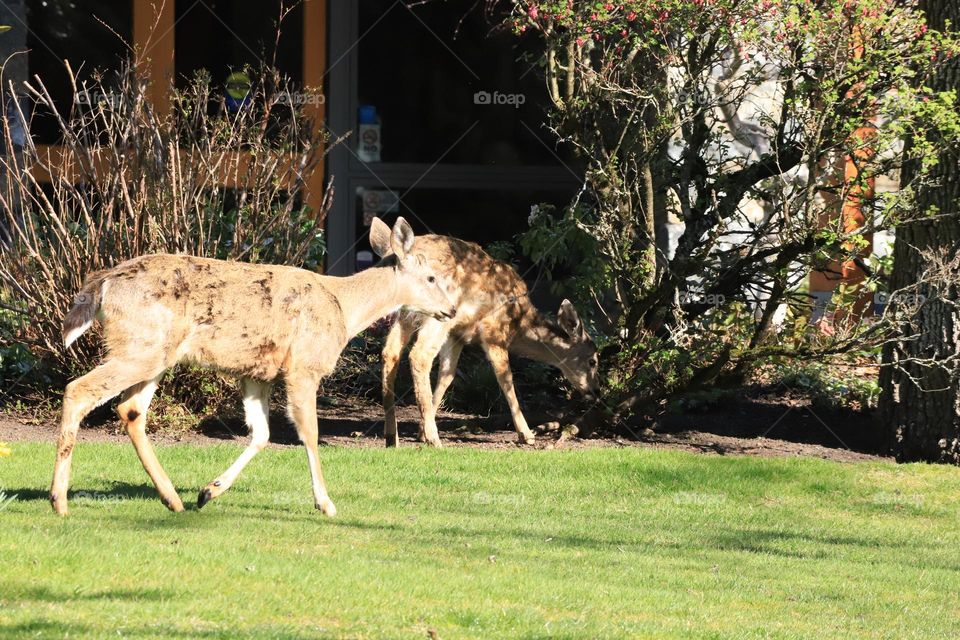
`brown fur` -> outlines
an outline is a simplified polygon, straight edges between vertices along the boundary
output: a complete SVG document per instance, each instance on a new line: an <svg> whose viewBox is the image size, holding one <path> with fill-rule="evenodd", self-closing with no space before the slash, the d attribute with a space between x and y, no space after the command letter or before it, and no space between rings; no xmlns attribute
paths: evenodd
<svg viewBox="0 0 960 640"><path fill-rule="evenodd" d="M455 308L427 258L413 251L414 235L408 224L400 217L392 231L377 219L371 227L371 244L381 256L391 254L380 265L348 278L329 277L287 266L251 264L165 254L138 257L89 277L63 325L67 337L95 316L101 319L107 354L102 365L66 386L62 425L51 495L57 513L66 513L71 455L80 421L94 407L123 392L118 411L145 468L159 490L162 499L172 510L182 510L183 504L155 456L145 434L146 411L162 373L179 362L191 362L237 375L243 383L245 412L255 436L250 448L224 475L201 492L200 505L226 490L249 459L266 444L266 421L270 384L281 375L286 383L289 413L307 450L316 506L331 515L336 511L324 485L317 455L316 391L321 379L332 371L348 340L375 320L405 305L436 316L453 316Z"/></svg>
<svg viewBox="0 0 960 640"><path fill-rule="evenodd" d="M435 423L435 414L445 392L455 374L457 361L464 344L479 344L483 347L509 405L516 430L521 441L529 444L533 437L520 408L513 385L508 351L556 366L579 391L591 394L597 387L596 348L569 302L564 300L557 322L544 317L530 302L526 284L512 266L492 258L476 244L444 236L425 235L417 238L414 249L427 257L450 282L458 311L453 319L442 324L415 314L401 314L388 336L383 352L383 390L385 414L385 435L388 447L397 445L394 385L397 365L403 348L413 336L418 336L410 353L416 399L421 413L420 439L439 447L440 442ZM436 389L430 389L430 371L438 354L441 360Z"/></svg>

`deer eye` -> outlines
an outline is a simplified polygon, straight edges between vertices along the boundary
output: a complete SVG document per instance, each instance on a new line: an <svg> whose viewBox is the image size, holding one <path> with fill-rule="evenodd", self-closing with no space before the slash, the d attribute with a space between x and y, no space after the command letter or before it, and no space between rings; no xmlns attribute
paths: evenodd
<svg viewBox="0 0 960 640"><path fill-rule="evenodd" d="M428 282L430 283L434 283L436 280L437 279L433 276L429 276L428 278Z"/></svg>

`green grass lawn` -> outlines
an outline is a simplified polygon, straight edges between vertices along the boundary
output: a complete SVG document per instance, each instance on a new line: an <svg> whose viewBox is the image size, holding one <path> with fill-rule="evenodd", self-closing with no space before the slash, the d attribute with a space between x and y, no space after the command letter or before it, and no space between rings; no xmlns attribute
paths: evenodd
<svg viewBox="0 0 960 640"><path fill-rule="evenodd" d="M708 456L649 449L543 451L321 449L324 470L340 516L328 520L313 509L305 458L302 448L268 449L252 462L233 489L203 510L172 515L161 506L130 445L80 444L75 455L70 517L56 518L45 499L55 453L51 444L14 444L12 457L0 459L0 487L19 496L0 512L0 637L265 637L438 638L950 638L960 634L960 469L949 467ZM193 504L198 489L225 469L242 449L233 445L206 447L180 445L161 448L158 454L186 500Z"/></svg>

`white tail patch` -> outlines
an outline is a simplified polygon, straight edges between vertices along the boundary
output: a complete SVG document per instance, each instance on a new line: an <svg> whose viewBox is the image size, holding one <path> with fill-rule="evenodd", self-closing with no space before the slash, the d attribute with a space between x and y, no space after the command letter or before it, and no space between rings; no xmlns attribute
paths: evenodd
<svg viewBox="0 0 960 640"><path fill-rule="evenodd" d="M64 349L69 348L71 344L77 340L80 336L92 326L93 322L92 320L72 330L64 337Z"/></svg>

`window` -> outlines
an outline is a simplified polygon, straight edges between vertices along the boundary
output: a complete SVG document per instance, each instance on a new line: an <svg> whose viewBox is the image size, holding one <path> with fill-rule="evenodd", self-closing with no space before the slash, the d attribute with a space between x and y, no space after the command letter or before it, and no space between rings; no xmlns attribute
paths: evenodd
<svg viewBox="0 0 960 640"><path fill-rule="evenodd" d="M548 97L541 74L524 57L524 43L511 34L494 31L482 10L463 3L426 3L413 9L393 0L365 0L359 3L358 104L375 106L381 122L382 162L432 163L442 158L443 163L497 165L557 165L553 139L542 127Z"/></svg>
<svg viewBox="0 0 960 640"><path fill-rule="evenodd" d="M201 0L197 2L177 2L175 8L175 41L176 45L175 72L177 86L182 87L200 68L209 71L214 86L222 85L233 71L241 71L246 65L256 70L263 66L275 66L286 76L298 85L303 83L303 5L285 0L260 0L253 2L214 0ZM282 6L290 9L280 25L281 37L276 41L277 24L280 19ZM323 34L311 34L311 37L323 38Z"/></svg>
<svg viewBox="0 0 960 640"><path fill-rule="evenodd" d="M92 9L87 3L67 0L28 0L26 4L27 23L29 27L27 38L29 81L34 84L34 75L38 75L43 81L59 110L69 112L74 93L63 60L69 60L72 68L81 81L90 78L96 73L115 73L129 54L129 45L132 41L132 2L99 2ZM37 107L33 115L31 131L37 143L56 143L59 138L59 127L48 110Z"/></svg>

